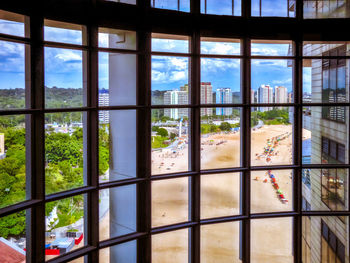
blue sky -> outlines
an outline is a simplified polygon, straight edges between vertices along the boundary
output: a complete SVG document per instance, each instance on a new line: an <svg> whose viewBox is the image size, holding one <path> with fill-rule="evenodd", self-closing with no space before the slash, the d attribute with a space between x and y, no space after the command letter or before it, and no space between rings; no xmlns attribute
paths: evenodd
<svg viewBox="0 0 350 263"><path fill-rule="evenodd" d="M50 87L55 86L65 88L82 88L83 83L82 74L82 63L83 55L82 51L65 49L45 48L45 85ZM154 56L152 60L152 90L159 90L178 89L189 82L189 74L188 70L189 60L184 57L174 57ZM0 88L24 88L25 82L24 66L25 56L25 49L23 44L0 41ZM202 58L201 63L201 82L212 82L213 88L230 87L235 91L239 91L240 79L240 59L222 59ZM252 88L255 89L262 84L285 86L291 91L292 85L292 68L287 66L286 60L252 60ZM82 32L75 30L65 30L45 27L45 39L51 41L60 41L68 43L78 44L82 43ZM237 55L240 51L239 43L211 42L202 42L201 53L206 54L230 54ZM154 39L152 43L152 50L160 51L188 52L188 42L180 40L160 40ZM252 46L252 55L286 55L288 51L288 45L257 44ZM101 53L99 60L99 84L100 88L108 88L108 57L107 53ZM24 35L24 24L0 20L0 32L21 36ZM207 10L222 12L233 8L230 1L207 0ZM263 9L268 10L281 10L286 1L263 0ZM306 69L304 73L304 89L308 90L311 84L310 70ZM235 0L235 7L239 6L241 0ZM181 5L186 6L189 1L185 0ZM170 1L162 1L157 2L165 4ZM107 41L106 37L101 41ZM270 5L273 1L274 6Z"/></svg>

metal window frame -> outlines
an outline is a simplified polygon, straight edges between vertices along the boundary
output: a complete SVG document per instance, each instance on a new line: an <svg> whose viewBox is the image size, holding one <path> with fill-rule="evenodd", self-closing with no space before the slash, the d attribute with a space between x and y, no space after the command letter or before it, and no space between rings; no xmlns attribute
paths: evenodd
<svg viewBox="0 0 350 263"><path fill-rule="evenodd" d="M251 220L276 217L293 217L293 251L295 263L300 261L302 254L302 216L350 216L350 210L342 211L302 211L302 190L301 173L302 169L321 168L341 168L350 169L349 159L346 164L303 164L301 160L302 134L302 106L325 106L330 105L349 106L349 103L302 103L302 59L311 57L302 57L302 45L304 40L349 40L350 36L343 34L338 28L350 25L350 19L303 20L303 0L296 0L295 18L261 18L251 17L251 1L242 1L242 17L204 15L200 13L200 0L191 0L191 13L152 9L150 0L138 0L136 6L100 0L39 0L40 8L24 0L0 2L0 9L25 14L30 18L30 28L31 36L23 38L0 34L0 39L29 44L31 58L30 65L31 84L27 98L31 107L26 109L10 110L0 110L0 116L16 114L28 114L27 133L28 150L27 179L28 200L11 206L0 209L0 217L26 209L27 217L27 262L44 262L45 226L45 203L80 194L87 194L85 214L86 230L85 234L87 243L84 247L53 259L48 262L65 262L84 256L87 262L99 262L99 250L133 240L137 240L137 262L151 262L152 252L151 235L186 228L190 230L189 241L189 262L200 263L200 225L240 221L242 226L241 253L243 262L250 262ZM191 109L191 123L190 168L189 172L151 176L151 109L173 106L151 105L151 32L160 32L191 36L189 56L191 60L191 104L177 106ZM286 104L274 104L270 106L294 106L293 165L258 166L250 166L250 146L251 142L250 119L251 108L260 105L251 103L250 83L251 79L251 59L264 57L250 56L250 39L258 39L294 40L295 46L295 56L289 57L295 60L293 71L293 81L294 102ZM44 147L44 113L81 111L87 113L87 136L90 146L87 150L88 174L87 185L79 188L45 196ZM129 53L137 54L137 105L98 107L98 52L130 52L98 47L97 31L99 27L107 27L137 31L137 50ZM200 105L200 57L211 57L200 55L200 39L201 35L242 39L242 56L227 56L241 59L241 84L242 104L212 105ZM137 143L137 178L103 183L98 183L98 111L103 110L129 110L137 111L137 141L143 143ZM44 45L50 46L81 49L87 52L88 83L87 88L87 107L64 109L44 109ZM241 156L242 166L223 169L200 170L200 109L206 107L240 107L242 114L241 120L242 132L246 135L241 137ZM130 184L137 184L137 232L99 242L98 201L99 190ZM293 211L252 214L250 210L250 171L292 169L296 179L293 184L293 192L294 198ZM241 196L242 204L241 215L204 219L200 219L200 178L208 174L224 173L240 172L242 176ZM190 177L190 221L155 228L151 228L151 181ZM44 18L86 25L87 32L87 45L83 46L47 42L43 41L43 24ZM350 140L348 140L348 156L350 153ZM241 27L234 27L238 22ZM349 190L349 179L346 186ZM350 195L348 190L348 203Z"/></svg>

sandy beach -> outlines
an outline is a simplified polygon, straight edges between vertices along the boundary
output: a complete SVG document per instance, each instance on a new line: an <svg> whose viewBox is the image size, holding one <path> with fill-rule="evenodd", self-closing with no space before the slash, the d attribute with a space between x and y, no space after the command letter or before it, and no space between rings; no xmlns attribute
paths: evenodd
<svg viewBox="0 0 350 263"><path fill-rule="evenodd" d="M252 262L266 262L271 263L292 262L292 220L288 218L274 218L252 220L251 227L252 239L251 237ZM293 176L291 170L278 170L270 172L266 171L251 172L251 213L286 211L292 210L292 180ZM241 177L240 173L204 175L201 178L201 218L208 218L240 214L240 187ZM178 178L169 180L152 182L152 227L188 221L188 192L189 178ZM252 165L267 165L292 164L292 125L274 125L272 126L264 126L258 130L252 132L252 146L251 153ZM219 224L201 226L201 260L206 263L227 262L239 262L239 221ZM239 133L217 134L203 136L201 140L201 150L202 169L237 167L240 162L240 137ZM152 239L152 262L161 263L188 262L188 229L155 235ZM166 149L152 152L152 174L170 173L188 170L188 144L181 149L176 150ZM100 220L100 240L109 238L109 212ZM109 249L100 250L100 262L109 262ZM271 174L274 178L286 201L282 201L272 181ZM308 139L311 135L306 130L303 134L303 139ZM73 262L78 263L83 261L79 259Z"/></svg>

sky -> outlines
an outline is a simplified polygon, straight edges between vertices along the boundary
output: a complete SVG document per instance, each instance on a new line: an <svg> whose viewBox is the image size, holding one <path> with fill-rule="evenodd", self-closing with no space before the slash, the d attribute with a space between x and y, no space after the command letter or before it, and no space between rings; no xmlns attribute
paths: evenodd
<svg viewBox="0 0 350 263"><path fill-rule="evenodd" d="M45 85L49 87L55 86L63 88L82 88L83 83L82 70L83 51L45 47ZM152 90L161 90L178 89L189 82L189 59L185 57L152 56ZM25 84L25 45L4 41L0 41L0 89L11 88L24 88ZM201 82L211 82L214 90L218 88L228 87L235 91L239 91L240 81L240 59L208 58L201 58ZM290 91L292 87L292 68L287 66L287 60L252 60L252 89L256 89L263 84L268 84L274 86L285 86ZM44 34L46 40L77 44L82 44L82 31L45 27ZM239 43L207 42L202 42L201 50L202 54L224 54L239 55L240 49ZM188 40L172 40L152 39L152 51L158 51L177 52L184 53L188 52ZM252 55L287 55L289 45L252 44ZM107 53L100 53L99 62L99 88L108 88L109 60ZM0 20L0 32L24 37L24 27L22 23ZM228 10L232 10L232 1L207 0L207 12L215 12L224 14ZM287 1L262 0L264 10L273 15L276 10L282 10ZM304 90L309 90L311 85L311 72L307 68L304 72ZM100 41L101 46L109 41L107 34L100 34ZM173 1L167 0L156 0L156 6L164 5ZM184 8L189 5L189 0L185 0L180 4ZM240 0L235 0L235 7L240 6ZM252 0L253 7L257 0Z"/></svg>

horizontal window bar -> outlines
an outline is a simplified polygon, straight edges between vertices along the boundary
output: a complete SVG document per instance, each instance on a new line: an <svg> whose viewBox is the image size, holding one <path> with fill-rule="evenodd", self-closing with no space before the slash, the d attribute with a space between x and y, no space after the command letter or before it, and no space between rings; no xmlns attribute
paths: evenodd
<svg viewBox="0 0 350 263"><path fill-rule="evenodd" d="M89 47L85 45L71 44L66 43L62 43L50 41L44 41L43 43L45 47L50 47L59 48L68 49L81 50L85 51L89 50Z"/></svg>
<svg viewBox="0 0 350 263"><path fill-rule="evenodd" d="M250 217L252 219L267 218L284 217L290 217L299 215L299 213L295 212L277 212L275 213L265 213L251 214Z"/></svg>
<svg viewBox="0 0 350 263"><path fill-rule="evenodd" d="M0 40L6 41L13 42L17 43L30 44L31 42L30 38L16 36L0 33Z"/></svg>
<svg viewBox="0 0 350 263"><path fill-rule="evenodd" d="M212 224L228 222L243 220L250 218L247 216L239 215L237 216L230 216L217 218L205 219L201 220L200 223L201 225Z"/></svg>
<svg viewBox="0 0 350 263"><path fill-rule="evenodd" d="M3 217L8 215L14 213L31 208L32 207L43 202L43 200L29 200L9 206L5 207L0 209L0 217Z"/></svg>
<svg viewBox="0 0 350 263"><path fill-rule="evenodd" d="M77 188L70 190L56 193L46 196L45 199L46 202L50 202L77 195L83 194L97 189L97 187L89 186L84 187Z"/></svg>
<svg viewBox="0 0 350 263"><path fill-rule="evenodd" d="M91 252L97 249L96 247L90 246L86 246L81 248L80 248L69 253L58 256L53 259L47 261L45 262L52 263L62 263L70 261L78 258L82 256L86 255Z"/></svg>
<svg viewBox="0 0 350 263"><path fill-rule="evenodd" d="M133 178L131 179L127 179L118 181L114 181L103 183L102 182L99 186L99 189L103 189L116 187L133 184L141 183L147 181L147 179L145 178Z"/></svg>
<svg viewBox="0 0 350 263"><path fill-rule="evenodd" d="M144 232L137 232L133 233L117 237L106 240L103 241L99 243L99 247L100 249L109 247L117 245L123 243L133 240L141 238L146 237L148 234Z"/></svg>
<svg viewBox="0 0 350 263"><path fill-rule="evenodd" d="M151 176L150 180L153 181L160 180L171 179L184 177L195 176L199 174L198 172L185 172L183 173L179 173L167 174L155 175Z"/></svg>
<svg viewBox="0 0 350 263"><path fill-rule="evenodd" d="M176 230L187 228L197 225L199 224L196 222L184 222L186 223L181 223L177 224L164 226L160 227L154 228L151 230L151 234L156 234L163 233Z"/></svg>
<svg viewBox="0 0 350 263"><path fill-rule="evenodd" d="M106 48L101 47L97 48L94 48L91 50L101 52L114 53L118 53L135 54L141 54L141 52L137 50L126 49L110 48Z"/></svg>

